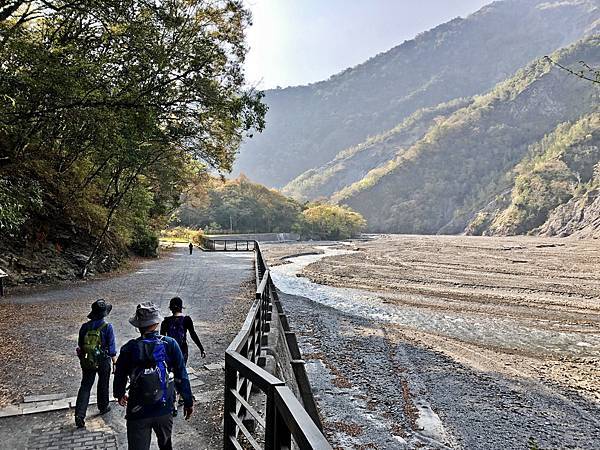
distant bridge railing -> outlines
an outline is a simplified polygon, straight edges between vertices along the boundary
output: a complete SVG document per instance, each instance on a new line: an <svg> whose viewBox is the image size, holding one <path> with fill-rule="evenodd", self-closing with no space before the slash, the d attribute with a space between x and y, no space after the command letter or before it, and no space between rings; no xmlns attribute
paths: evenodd
<svg viewBox="0 0 600 450"><path fill-rule="evenodd" d="M257 241L253 240L235 239L211 239L204 237L200 237L200 244L203 249L209 251L254 251L257 245Z"/></svg>
<svg viewBox="0 0 600 450"><path fill-rule="evenodd" d="M246 245L238 241L238 250L253 249L255 253L256 297L242 327L225 352L224 433L224 450L252 448L256 449L279 450L295 448L310 450L332 450L323 433L315 402L295 335L290 329L271 277L269 268L263 257L258 242ZM292 367L300 393L302 404L284 381L263 369L265 358L263 352L268 344L268 334L271 328L273 307L276 309L292 360ZM264 393L266 403L265 414L260 414L252 404L251 394L254 389ZM206 237L202 243L205 249L215 251L236 251L229 243L220 246ZM248 426L247 417L252 417L264 433L254 433Z"/></svg>

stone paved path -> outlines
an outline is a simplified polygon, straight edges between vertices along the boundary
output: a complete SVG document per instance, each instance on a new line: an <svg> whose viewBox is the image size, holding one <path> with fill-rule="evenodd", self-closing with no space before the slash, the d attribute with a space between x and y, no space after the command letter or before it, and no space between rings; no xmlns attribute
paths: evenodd
<svg viewBox="0 0 600 450"><path fill-rule="evenodd" d="M167 306L170 298L177 295L183 298L187 313L194 318L198 334L207 352L207 358L201 360L198 349L190 347L189 366L194 367L198 378L194 390L197 401L195 414L190 421L184 421L181 414L175 419L173 438L177 449L208 449L221 448L222 394L223 369L215 369L223 359L224 350L240 327L252 301L253 275L251 253L202 253L196 249L191 257L185 247L178 247L157 260L145 261L132 272L114 277L70 285L6 298L0 302L0 316L12 318L9 323L0 323L0 340L18 349L36 349L36 355L26 351L18 351L5 358L1 353L0 382L1 392L17 402L25 395L64 392L76 395L80 380L80 370L74 353L77 331L94 299L103 297L115 306L109 318L115 328L118 347L137 334L127 321L139 302L151 300L159 304L164 314L168 314ZM73 423L73 409L0 419L0 449L99 449L126 448L124 409L112 402L112 411L104 416L97 415L97 408L92 405L88 408L87 429L76 430ZM213 370L204 369L204 364L216 364Z"/></svg>

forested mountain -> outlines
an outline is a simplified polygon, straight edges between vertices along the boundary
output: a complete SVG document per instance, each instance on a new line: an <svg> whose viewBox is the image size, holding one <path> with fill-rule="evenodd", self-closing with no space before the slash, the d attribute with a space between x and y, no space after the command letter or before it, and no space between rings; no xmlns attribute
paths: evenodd
<svg viewBox="0 0 600 450"><path fill-rule="evenodd" d="M592 117L581 117L599 110L598 85L556 69L548 60L540 59L496 87L486 95L477 97L471 105L457 111L444 121L436 125L419 141L382 168L374 170L362 180L334 195L336 201L347 204L363 214L373 230L406 233L460 233L471 219L482 222L482 217L476 213L500 193L511 189L513 182L511 174L515 166L525 158L534 158L531 154L546 154L545 158L552 160L552 154L561 150L546 150L548 146L566 131L558 125L564 122L577 121L576 127L593 126ZM549 197L543 200L549 208L573 195L572 188L566 186L578 173L582 183L587 182L596 149L568 153L581 160L574 169L567 170L555 161L549 162L545 172L557 184L548 187ZM513 203L492 222L491 229L505 229L507 233L522 232L541 224L534 204L527 205L528 213L514 216L515 205L522 205L521 194L536 177L523 161L522 173L514 187ZM556 53L551 57L562 65L574 67L582 60L593 66L600 66L600 36L594 36ZM573 130L572 143L577 148L578 138ZM556 135L543 138L554 131ZM476 223L471 228L484 225Z"/></svg>
<svg viewBox="0 0 600 450"><path fill-rule="evenodd" d="M456 19L444 24L325 81L310 85L266 91L265 100L269 107L266 131L244 143L235 168L252 179L270 186L280 187L307 170L316 168L334 159L340 151L358 145L369 137L379 135L394 127L420 109L435 107L442 103L483 93L533 60L575 41L590 32L600 15L596 0L508 0L493 3L465 19ZM293 185L289 191L297 191Z"/></svg>
<svg viewBox="0 0 600 450"><path fill-rule="evenodd" d="M335 159L318 168L309 170L288 184L282 191L287 194L300 199L313 199L323 196L328 197L338 191L362 179L372 170L385 165L397 155L404 151L417 141L422 138L431 127L457 110L468 105L473 100L469 99L459 99L430 108L421 109L388 132L369 139L365 142L339 153Z"/></svg>

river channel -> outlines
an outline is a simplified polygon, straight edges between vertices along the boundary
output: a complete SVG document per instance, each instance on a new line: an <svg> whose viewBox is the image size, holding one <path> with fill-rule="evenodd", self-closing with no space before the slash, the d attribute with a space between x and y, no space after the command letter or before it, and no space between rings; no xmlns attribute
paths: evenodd
<svg viewBox="0 0 600 450"><path fill-rule="evenodd" d="M352 252L323 246L324 254L306 255L289 258L288 263L270 268L276 287L288 294L307 297L311 300L353 315L447 337L455 340L514 351L519 351L538 354L580 356L600 356L600 337L597 333L564 331L564 325L542 320L533 321L516 318L491 317L480 314L449 311L437 311L433 309L390 304L389 300L397 296L403 296L401 292L394 294L328 286L314 283L301 275L304 268L324 258L351 253Z"/></svg>

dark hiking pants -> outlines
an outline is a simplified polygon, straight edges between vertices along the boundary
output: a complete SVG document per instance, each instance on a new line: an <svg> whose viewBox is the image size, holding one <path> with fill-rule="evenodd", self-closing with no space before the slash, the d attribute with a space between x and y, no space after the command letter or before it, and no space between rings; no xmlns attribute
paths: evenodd
<svg viewBox="0 0 600 450"><path fill-rule="evenodd" d="M163 416L139 419L127 420L127 428L128 450L148 450L150 447L152 431L156 433L159 450L172 450L172 443L171 439L173 423L173 418L171 413Z"/></svg>
<svg viewBox="0 0 600 450"><path fill-rule="evenodd" d="M111 360L107 359L99 364L98 370L82 370L82 379L76 402L75 415L77 417L85 418L91 391L97 374L98 374L97 397L97 405L100 411L105 410L109 405L109 384L111 369Z"/></svg>

